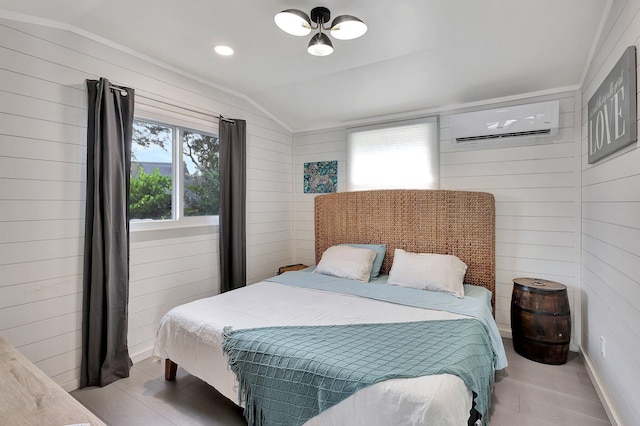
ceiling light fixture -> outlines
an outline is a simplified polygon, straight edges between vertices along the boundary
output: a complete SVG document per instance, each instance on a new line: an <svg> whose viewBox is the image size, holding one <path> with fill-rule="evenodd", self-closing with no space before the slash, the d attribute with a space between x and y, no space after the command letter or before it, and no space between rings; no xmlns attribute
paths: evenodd
<svg viewBox="0 0 640 426"><path fill-rule="evenodd" d="M218 54L224 56L229 56L233 55L234 51L230 46L224 45L219 44L214 46L214 51Z"/></svg>
<svg viewBox="0 0 640 426"><path fill-rule="evenodd" d="M329 27L324 26L330 21L330 10L324 7L316 7L311 10L310 18L305 12L295 9L287 9L282 11L275 15L274 20L278 27L289 34L297 36L306 36L313 30L318 30L318 33L313 36L308 46L308 52L315 56L325 56L333 53L333 46L331 40L323 31L329 31L334 38L341 40L349 40L357 38L366 33L367 27L363 21L356 17L349 15L341 15L335 18Z"/></svg>

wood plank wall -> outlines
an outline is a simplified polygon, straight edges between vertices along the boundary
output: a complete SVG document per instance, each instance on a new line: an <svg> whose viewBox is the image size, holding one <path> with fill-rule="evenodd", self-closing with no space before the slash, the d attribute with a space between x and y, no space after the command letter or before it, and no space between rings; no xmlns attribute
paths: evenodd
<svg viewBox="0 0 640 426"><path fill-rule="evenodd" d="M254 282L273 275L277 267L292 261L292 137L290 132L244 98L217 89L198 80L72 32L0 18L0 334L66 390L77 388L80 362L80 335L82 292L82 259L85 203L86 109L85 79L108 78L114 83L133 87L138 94L212 115L216 113L247 120L248 238L248 280ZM129 337L130 353L135 360L150 354L159 318L170 308L184 302L217 293L219 288L217 256L218 238L217 226L139 232L132 235Z"/></svg>
<svg viewBox="0 0 640 426"><path fill-rule="evenodd" d="M346 160L347 156L346 147L346 133L344 129L294 134L294 159L295 169L293 194L294 200L294 234L296 262L311 265L315 265L315 252L314 241L315 237L314 224L314 194L305 194L303 189L304 175L304 163L322 161L338 161L338 191L346 191Z"/></svg>
<svg viewBox="0 0 640 426"><path fill-rule="evenodd" d="M514 277L531 276L562 282L568 286L574 323L579 331L579 304L575 300L579 295L580 247L579 157L580 147L580 129L576 127L576 92L569 92L560 94L465 109L459 112L556 99L560 101L560 130L558 136L544 139L540 137L535 145L486 149L471 148L460 150L451 145L449 133L449 111L442 113L440 123L440 188L492 192L496 198L496 258L497 290L496 319L503 335L510 335L510 301ZM314 265L313 244L313 194L304 194L302 188L304 162L338 160L339 180L339 191L346 191L346 132L344 128L324 131L294 134L295 190L295 261ZM577 349L575 332L572 338L572 350Z"/></svg>
<svg viewBox="0 0 640 426"><path fill-rule="evenodd" d="M596 381L604 393L605 405L614 421L622 425L640 424L640 331L638 325L640 321L640 150L637 142L593 164L588 164L588 142L587 121L589 100L622 55L627 46L635 46L640 53L640 1L635 0L614 1L611 12L592 62L589 67L583 84L581 117L582 135L582 289L584 295L582 299L585 326L582 338L583 350L590 366L594 368ZM601 351L601 337L605 339L605 358Z"/></svg>
<svg viewBox="0 0 640 426"><path fill-rule="evenodd" d="M535 144L531 145L508 147L508 142L498 143L494 147L486 149L471 147L461 150L450 141L449 130L449 114L441 116L440 189L454 189L492 192L496 199L496 320L502 332L510 333L510 303L514 277L537 277L560 282L567 285L574 327L579 324L575 300L579 283L579 164L577 160L579 151L579 129L575 129L575 92L570 93L488 106L493 108L516 104L555 99L560 100L560 127L558 136L547 138L534 138ZM575 330L572 334L572 349L577 351L576 336Z"/></svg>

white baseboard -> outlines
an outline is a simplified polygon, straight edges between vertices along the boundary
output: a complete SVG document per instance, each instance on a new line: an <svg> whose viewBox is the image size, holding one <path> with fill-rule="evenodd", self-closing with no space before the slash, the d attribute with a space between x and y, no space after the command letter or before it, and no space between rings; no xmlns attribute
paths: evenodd
<svg viewBox="0 0 640 426"><path fill-rule="evenodd" d="M505 338L512 339L512 331L510 327L502 326L503 325L498 325L498 329L501 337Z"/></svg>
<svg viewBox="0 0 640 426"><path fill-rule="evenodd" d="M151 356L153 348L151 347L147 349L130 356L133 363L134 364L143 360ZM80 384L80 378L75 378L68 382L59 385L67 392L71 392L79 388Z"/></svg>
<svg viewBox="0 0 640 426"><path fill-rule="evenodd" d="M151 356L152 354L153 349L154 348L150 347L149 348L135 354L130 354L131 359L134 364L143 360Z"/></svg>
<svg viewBox="0 0 640 426"><path fill-rule="evenodd" d="M613 426L619 426L623 424L616 410L612 400L609 396L599 375L595 367L593 362L587 353L583 349L580 345L580 351L585 363L586 369L591 380L610 421Z"/></svg>
<svg viewBox="0 0 640 426"><path fill-rule="evenodd" d="M61 388L67 392L71 392L79 388L80 384L80 378L76 378L59 386L63 387Z"/></svg>

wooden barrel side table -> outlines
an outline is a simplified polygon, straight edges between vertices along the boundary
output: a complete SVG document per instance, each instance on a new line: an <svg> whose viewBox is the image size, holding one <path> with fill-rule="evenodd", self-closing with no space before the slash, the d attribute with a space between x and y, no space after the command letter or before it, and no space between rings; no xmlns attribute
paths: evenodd
<svg viewBox="0 0 640 426"><path fill-rule="evenodd" d="M511 322L514 350L524 357L537 362L557 365L566 363L568 355L571 330L570 310L566 286L553 281L531 278L515 278L511 304Z"/></svg>

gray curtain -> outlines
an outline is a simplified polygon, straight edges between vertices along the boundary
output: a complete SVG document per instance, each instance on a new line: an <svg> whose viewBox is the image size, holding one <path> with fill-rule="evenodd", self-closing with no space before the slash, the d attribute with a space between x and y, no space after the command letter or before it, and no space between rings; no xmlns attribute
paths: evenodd
<svg viewBox="0 0 640 426"><path fill-rule="evenodd" d="M134 94L133 89L112 86L107 79L87 80L88 97L87 154L87 178L83 286L82 353L80 387L91 386L104 386L123 377L128 377L131 364L127 344L129 268L129 190Z"/></svg>
<svg viewBox="0 0 640 426"><path fill-rule="evenodd" d="M220 141L219 152L220 197L219 227L221 286L221 292L232 290L246 285L246 120L231 120L220 117L219 124L219 137Z"/></svg>

